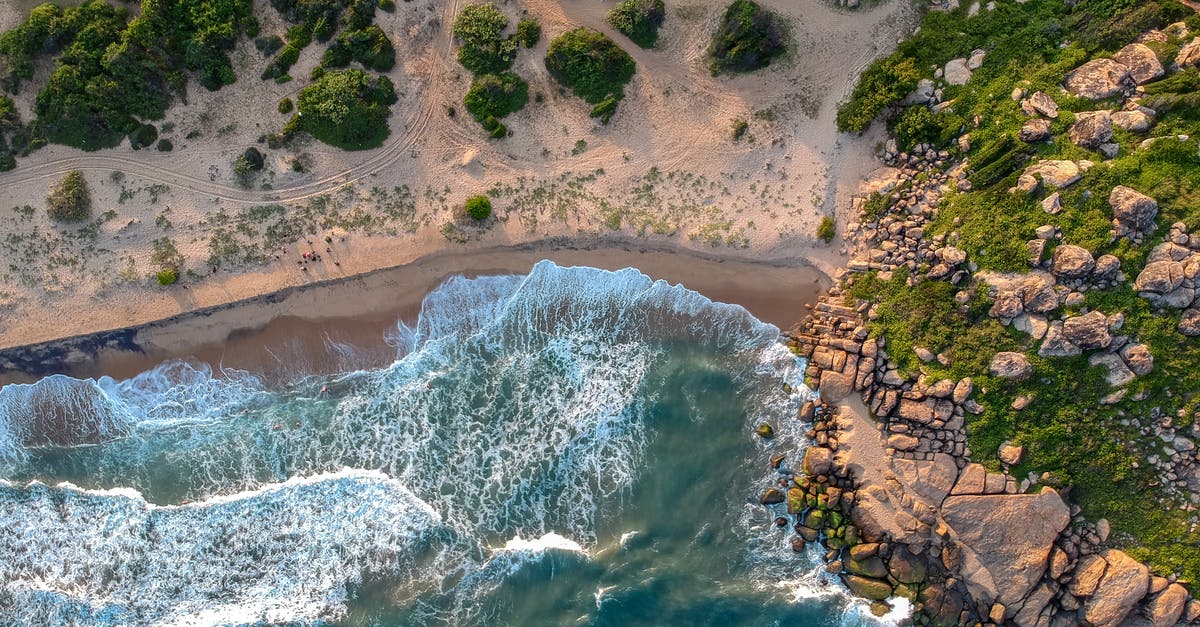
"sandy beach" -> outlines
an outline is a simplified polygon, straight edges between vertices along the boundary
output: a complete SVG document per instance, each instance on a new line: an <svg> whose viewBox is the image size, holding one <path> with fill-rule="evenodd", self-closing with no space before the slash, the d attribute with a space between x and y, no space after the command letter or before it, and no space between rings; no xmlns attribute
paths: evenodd
<svg viewBox="0 0 1200 627"><path fill-rule="evenodd" d="M449 26L464 2L405 2L376 19L397 47L397 65L389 74L400 96L390 120L391 135L380 149L348 153L313 141L268 151L261 137L283 127L275 102L300 91L308 79L279 84L256 77L268 61L243 39L232 57L240 80L214 93L191 83L186 102L177 102L157 126L176 147L169 153L118 147L91 153L51 145L20 159L17 169L0 175L0 206L7 217L0 226L0 348L129 327L290 289L390 268L447 253L466 255L553 239L622 243L726 258L789 264L800 258L829 273L845 259L839 239L828 245L814 237L820 217L833 214L842 226L850 220L851 195L872 168L880 129L855 138L834 131L835 107L852 86L858 71L912 27L913 11L896 1L850 12L819 0L763 2L787 21L795 44L787 56L753 75L712 77L703 55L725 3L715 0L668 4L668 20L655 50L641 50L603 22L606 7L581 0L535 1L503 6L513 20L524 13L541 21L545 35L537 46L521 52L514 68L543 99L504 120L513 136L492 142L468 115L448 116L449 107L460 107L471 76L457 63ZM633 56L639 69L613 122L605 126L588 117L585 103L556 87L542 63L549 39L580 24L608 33ZM82 170L92 191L94 220L81 228L53 224L44 211L46 194L65 171ZM233 159L250 145L267 151L267 168L248 188L237 185L230 167ZM164 288L155 283L155 249L168 242L182 258L180 284ZM478 226L460 217L464 198L483 191L493 199L494 218ZM283 19L265 2L256 9L265 33L284 32ZM315 44L305 50L291 74L306 78L324 47ZM36 88L25 88L15 100L25 119L31 118ZM8 4L0 13L0 27L11 27L22 16ZM745 139L730 136L736 119L750 122ZM306 251L321 255L320 263L300 263ZM486 260L461 265L487 271ZM304 172L292 171L293 159L305 163ZM560 262L586 263L565 253ZM34 84L49 70L39 65Z"/></svg>

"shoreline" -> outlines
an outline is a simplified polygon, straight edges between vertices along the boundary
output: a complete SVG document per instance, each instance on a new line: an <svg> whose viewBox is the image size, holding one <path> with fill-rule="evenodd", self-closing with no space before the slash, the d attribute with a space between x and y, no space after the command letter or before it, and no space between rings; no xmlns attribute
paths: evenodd
<svg viewBox="0 0 1200 627"><path fill-rule="evenodd" d="M653 278L681 284L715 301L742 305L756 317L785 331L797 320L797 314L833 281L806 257L763 259L714 255L677 246L618 238L569 239L552 238L517 245L461 250L442 250L403 264L287 288L120 328L108 329L0 349L0 384L27 383L57 372L77 377L111 376L124 379L171 359L191 358L212 366L262 371L269 378L287 376L304 359L304 372L333 371L348 364L330 362L334 342L366 349L363 365L382 365L396 353L384 343L384 333L399 321L414 322L426 294L452 275L526 274L538 260L548 259L560 265L590 266L610 270L633 267Z"/></svg>

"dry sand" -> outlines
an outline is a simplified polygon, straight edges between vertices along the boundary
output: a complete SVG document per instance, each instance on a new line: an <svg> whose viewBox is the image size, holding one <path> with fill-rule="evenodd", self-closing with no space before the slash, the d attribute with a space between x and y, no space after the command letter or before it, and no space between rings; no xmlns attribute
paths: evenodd
<svg viewBox="0 0 1200 627"><path fill-rule="evenodd" d="M268 152L268 169L250 190L234 183L230 163L242 150L285 123L274 104L309 83L303 78L282 85L256 79L267 61L245 40L233 54L240 81L215 93L191 84L187 102L175 105L160 124L176 149L170 153L130 150L127 144L93 153L53 145L20 160L18 168L0 178L0 348L136 325L285 289L417 262L437 265L444 250L464 255L553 238L639 240L647 246L769 262L805 259L828 272L843 262L838 242L827 246L813 237L820 216L834 213L847 223L851 195L873 167L878 130L858 138L835 133L834 111L862 68L910 29L915 19L910 4L895 0L865 11L847 12L819 0L762 2L789 19L794 45L789 57L749 76L712 78L705 67L704 51L726 2L721 0L670 1L658 50L642 51L602 22L610 3L591 0L531 0L502 6L515 19L523 10L543 23L544 38L533 51L522 51L515 68L544 99L505 120L514 136L494 142L461 110L470 75L456 63L449 25L464 3L415 0L377 18L397 47L397 66L390 74L402 99L393 108L390 138L377 150L348 153L317 143ZM580 24L607 32L634 56L639 70L610 126L587 117L587 105L553 85L542 62L548 39ZM92 189L97 223L86 230L57 228L46 217L44 198L55 181L72 168L84 170ZM153 282L152 250L167 237L185 259L182 284L163 289ZM497 218L481 228L455 217L466 196L491 190ZM264 1L256 4L265 34L283 31L284 23ZM291 73L305 78L324 48L313 43ZM236 247L214 275L208 258L224 244ZM735 144L730 133L735 118L750 121L748 137ZM18 18L11 2L0 8L0 26L11 26ZM28 118L36 89L28 85L17 102ZM323 255L320 263L296 264L309 249ZM564 253L558 260L583 264L585 257ZM306 172L291 172L291 159L303 161ZM428 266L439 278L449 271Z"/></svg>

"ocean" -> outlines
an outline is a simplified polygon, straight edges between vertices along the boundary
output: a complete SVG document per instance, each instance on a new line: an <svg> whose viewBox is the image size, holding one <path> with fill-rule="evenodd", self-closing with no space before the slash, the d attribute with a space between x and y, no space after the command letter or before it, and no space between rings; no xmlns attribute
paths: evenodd
<svg viewBox="0 0 1200 627"><path fill-rule="evenodd" d="M735 305L722 304L630 269L615 272L541 262L527 275L452 277L426 296L416 324L399 323L382 339L396 354L390 366L356 367L354 355L367 348L328 342L329 357L343 367L333 374L311 374L300 364L283 380L186 361L169 361L129 379L53 377L0 389L0 624L10 625L837 625L891 624L904 613L877 619L823 570L818 546L799 554L756 496L777 477L768 460L780 452L794 465L807 426L795 419L800 405L813 395L802 383L804 364L780 343L780 331ZM764 441L753 434L761 421L774 425L777 437Z"/></svg>

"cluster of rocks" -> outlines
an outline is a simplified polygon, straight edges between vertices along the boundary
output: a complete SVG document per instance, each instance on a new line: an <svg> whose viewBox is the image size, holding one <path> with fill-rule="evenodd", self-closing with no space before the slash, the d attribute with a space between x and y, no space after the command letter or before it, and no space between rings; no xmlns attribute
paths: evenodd
<svg viewBox="0 0 1200 627"><path fill-rule="evenodd" d="M1188 336L1200 336L1200 304L1197 300L1197 279L1200 275L1200 236L1189 234L1185 224L1178 222L1171 226L1163 242L1156 246L1147 257L1146 264L1134 281L1132 288L1158 308L1184 309L1178 331Z"/></svg>

